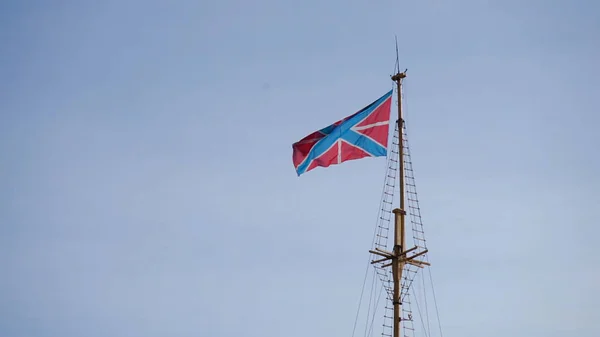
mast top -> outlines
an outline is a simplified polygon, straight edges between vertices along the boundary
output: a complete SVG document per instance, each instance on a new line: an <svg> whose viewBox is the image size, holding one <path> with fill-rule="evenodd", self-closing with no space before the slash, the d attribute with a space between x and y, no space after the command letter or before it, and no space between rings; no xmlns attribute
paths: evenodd
<svg viewBox="0 0 600 337"><path fill-rule="evenodd" d="M407 76L406 74L407 68L405 71L397 73L390 78L394 81L398 81L406 77Z"/></svg>

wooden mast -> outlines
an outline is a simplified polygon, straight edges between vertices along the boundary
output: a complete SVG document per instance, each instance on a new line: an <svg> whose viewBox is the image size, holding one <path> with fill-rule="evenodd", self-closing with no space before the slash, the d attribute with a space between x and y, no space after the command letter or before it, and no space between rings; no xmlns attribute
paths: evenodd
<svg viewBox="0 0 600 337"><path fill-rule="evenodd" d="M392 80L396 82L397 86L398 124L398 139L399 166L398 168L400 197L399 208L392 210L395 216L394 235L394 247L393 252L395 256L393 260L392 268L393 284L393 304L394 312L393 337L400 337L401 321L401 282L403 269L405 262L397 258L402 256L406 248L405 243L405 195L404 172L404 163L403 128L402 93L402 81L406 76L406 71L404 72L399 72L392 77Z"/></svg>
<svg viewBox="0 0 600 337"><path fill-rule="evenodd" d="M394 217L394 245L392 253L378 248L369 251L384 258L375 260L370 263L374 264L390 260L392 261L380 267L392 267L393 287L393 297L392 299L394 312L393 329L393 337L401 337L401 330L402 320L406 319L410 320L412 317L402 318L402 302L403 292L409 289L402 289L402 275L405 264L410 264L422 268L430 263L414 259L427 253L427 249L417 252L411 256L406 256L410 252L417 251L418 246L406 250L405 223L405 218L406 214L405 205L405 191L403 123L404 125L402 106L402 81L406 76L406 70L403 72L398 72L390 78L397 84L398 102L398 138L399 168L398 166L400 197L399 208L393 209Z"/></svg>

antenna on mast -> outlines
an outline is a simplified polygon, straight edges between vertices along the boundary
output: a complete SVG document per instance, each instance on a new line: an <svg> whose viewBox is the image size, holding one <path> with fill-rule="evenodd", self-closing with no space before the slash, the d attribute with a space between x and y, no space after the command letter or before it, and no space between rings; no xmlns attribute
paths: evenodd
<svg viewBox="0 0 600 337"><path fill-rule="evenodd" d="M394 71L397 72L399 71L399 57L398 44L397 35L395 35L395 39L396 55L396 62Z"/></svg>

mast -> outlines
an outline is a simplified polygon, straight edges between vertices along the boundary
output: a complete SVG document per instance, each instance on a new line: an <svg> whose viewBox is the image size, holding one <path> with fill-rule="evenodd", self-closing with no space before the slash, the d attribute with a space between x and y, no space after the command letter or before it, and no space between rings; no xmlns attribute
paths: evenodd
<svg viewBox="0 0 600 337"><path fill-rule="evenodd" d="M377 248L368 252L384 257L377 260L371 261L371 265L391 260L390 262L382 265L382 268L392 266L393 290L392 296L393 308L393 332L392 337L401 337L401 332L402 320L411 320L411 317L406 318L402 317L402 305L403 291L408 291L408 289L402 287L402 282L403 270L406 264L414 265L421 268L431 265L427 262L414 259L427 253L428 249L422 249L418 251L418 246L406 250L405 219L406 214L405 205L405 186L404 153L403 124L404 124L402 106L402 81L406 76L406 70L403 72L398 72L390 78L397 84L398 100L398 134L399 140L398 144L399 164L399 183L400 195L399 208L393 209L394 217L394 246L392 252ZM412 257L406 254L413 252Z"/></svg>
<svg viewBox="0 0 600 337"><path fill-rule="evenodd" d="M394 310L393 337L400 337L401 321L401 284L403 268L405 263L399 258L404 254L405 248L405 217L406 213L405 208L404 163L403 128L402 93L402 81L406 76L406 71L395 74L391 79L397 83L398 125L398 135L399 139L398 143L399 163L399 188L400 192L399 197L399 208L392 210L395 216L394 225L394 250L393 248L394 257L392 266L393 286L393 306Z"/></svg>

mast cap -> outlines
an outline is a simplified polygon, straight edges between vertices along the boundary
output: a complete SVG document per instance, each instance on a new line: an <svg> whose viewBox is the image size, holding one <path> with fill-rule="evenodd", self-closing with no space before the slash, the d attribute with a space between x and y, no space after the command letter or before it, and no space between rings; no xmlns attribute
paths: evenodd
<svg viewBox="0 0 600 337"><path fill-rule="evenodd" d="M391 79L394 81L398 81L406 77L407 76L406 73L407 69L406 68L404 72L400 72L392 76Z"/></svg>

